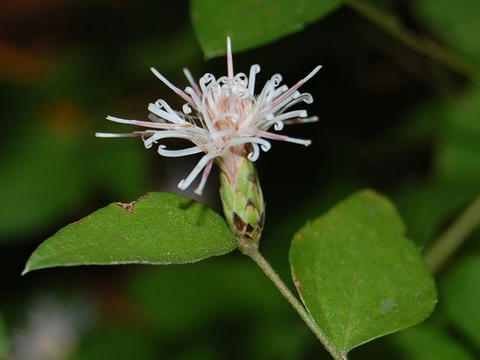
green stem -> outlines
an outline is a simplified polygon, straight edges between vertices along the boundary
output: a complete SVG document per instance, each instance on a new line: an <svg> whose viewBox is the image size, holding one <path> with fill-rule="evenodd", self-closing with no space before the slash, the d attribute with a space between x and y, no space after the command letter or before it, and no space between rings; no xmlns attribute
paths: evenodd
<svg viewBox="0 0 480 360"><path fill-rule="evenodd" d="M463 242L480 223L480 194L473 201L460 215L453 223L434 243L425 256L425 261L433 273L437 272L451 255L458 249Z"/></svg>
<svg viewBox="0 0 480 360"><path fill-rule="evenodd" d="M365 1L359 0L353 0L348 3L348 6L364 17L369 20L389 34L397 39L405 45L420 53L433 59L454 71L459 73L467 77L480 77L480 69L437 43L427 38L422 37L409 30L400 24L396 18L372 5Z"/></svg>
<svg viewBox="0 0 480 360"><path fill-rule="evenodd" d="M247 255L253 259L256 263L273 283L291 305L314 334L332 356L336 360L347 360L346 354L341 353L317 325L307 312L303 306L281 279L272 267L256 248L252 248L247 251L242 251Z"/></svg>

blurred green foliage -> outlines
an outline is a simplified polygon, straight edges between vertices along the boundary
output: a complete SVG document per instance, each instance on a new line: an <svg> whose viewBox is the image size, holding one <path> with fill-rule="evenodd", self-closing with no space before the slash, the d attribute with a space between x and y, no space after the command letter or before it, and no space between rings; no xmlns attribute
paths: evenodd
<svg viewBox="0 0 480 360"><path fill-rule="evenodd" d="M2 317L0 314L0 359L2 359L6 357L7 355L7 339L6 328Z"/></svg>
<svg viewBox="0 0 480 360"><path fill-rule="evenodd" d="M480 66L480 49L476 34L480 33L480 24L478 20L478 15L480 12L480 3L476 1L466 0L458 0L453 7L452 2L447 0L421 0L413 2L413 5L417 11L419 17L428 24L432 31L436 32L437 36L443 40L449 45L474 63Z"/></svg>
<svg viewBox="0 0 480 360"><path fill-rule="evenodd" d="M209 358L223 358L227 357L291 359L300 358L312 341L309 330L295 320L296 315L265 277L250 263L220 258L207 261L194 266L177 266L149 271L143 271L130 278L128 287L134 303L145 312L143 317L163 341L162 349L169 349L168 344L182 343L181 348L197 348L197 341L192 341L192 346L183 345L184 338L190 334L195 338L199 337L198 343L202 345L202 349L210 344L214 347ZM241 332L242 336L234 340L230 337L229 332ZM176 350L171 356L181 356L182 351ZM226 348L220 345L225 341L230 345ZM218 329L213 328L214 324L222 324ZM242 319L242 324L236 324L236 319ZM209 332L214 338L207 339Z"/></svg>
<svg viewBox="0 0 480 360"><path fill-rule="evenodd" d="M221 0L191 0L191 14L193 25L200 43L207 58L218 56L226 53L225 40L227 36L231 37L234 44L234 51L238 52L260 46L292 33L300 31L308 24L326 15L341 5L346 0L326 0L322 1L310 0L268 0L264 1L250 0L235 0L226 2Z"/></svg>
<svg viewBox="0 0 480 360"><path fill-rule="evenodd" d="M447 275L443 283L444 289L444 299L443 306L445 312L452 324L475 344L478 350L480 347L480 309L478 305L478 300L480 296L480 254L475 254L461 260Z"/></svg>
<svg viewBox="0 0 480 360"><path fill-rule="evenodd" d="M392 337L392 342L396 351L400 353L403 358L411 360L473 360L474 358L466 349L452 339L446 331L427 325L422 325L402 331Z"/></svg>
<svg viewBox="0 0 480 360"><path fill-rule="evenodd" d="M123 360L138 359L153 360L157 358L153 349L154 345L153 339L148 339L140 332L135 329L124 327L118 324L106 324L94 330L83 340L78 352L70 357L69 360L100 360L112 358L113 359Z"/></svg>
<svg viewBox="0 0 480 360"><path fill-rule="evenodd" d="M454 101L445 103L444 105L440 104L442 110L437 120L440 124L440 134L438 142L438 153L436 161L436 166L437 176L443 180L450 181L463 181L466 185L477 186L480 182L480 147L479 141L480 135L480 84L477 83L466 91L468 92L460 98Z"/></svg>
<svg viewBox="0 0 480 360"><path fill-rule="evenodd" d="M0 180L0 186L4 203L1 212L2 220L0 230L4 236L14 235L19 231L34 231L52 219L75 207L82 198L85 192L87 183L85 167L81 165L83 161L78 152L78 144L70 139L51 132L39 126L20 131L27 146L23 143L17 142L7 145L7 152L15 155L6 159L1 163L2 173Z"/></svg>

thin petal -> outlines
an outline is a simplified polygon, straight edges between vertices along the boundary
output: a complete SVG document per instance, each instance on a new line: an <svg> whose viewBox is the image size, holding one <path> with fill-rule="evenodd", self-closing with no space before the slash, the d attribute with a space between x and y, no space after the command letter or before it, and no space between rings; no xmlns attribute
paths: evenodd
<svg viewBox="0 0 480 360"><path fill-rule="evenodd" d="M187 178L183 179L178 183L178 187L183 190L184 190L189 187L189 186L202 170L208 163L211 160L217 156L219 155L215 153L211 154L207 154L202 157L195 167L187 177Z"/></svg>

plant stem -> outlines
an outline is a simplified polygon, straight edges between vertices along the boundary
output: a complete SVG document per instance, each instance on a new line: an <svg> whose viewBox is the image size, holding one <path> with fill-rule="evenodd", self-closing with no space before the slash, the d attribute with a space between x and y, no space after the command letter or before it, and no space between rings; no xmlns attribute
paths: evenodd
<svg viewBox="0 0 480 360"><path fill-rule="evenodd" d="M451 255L456 251L463 242L480 223L480 194L473 201L460 215L453 223L434 243L425 256L425 261L433 273L437 272Z"/></svg>
<svg viewBox="0 0 480 360"><path fill-rule="evenodd" d="M348 6L367 19L375 24L407 46L418 52L435 60L454 71L468 77L480 77L480 69L464 59L435 42L427 38L422 37L409 30L400 24L396 18L372 5L365 1L359 0L353 0L348 3Z"/></svg>
<svg viewBox="0 0 480 360"><path fill-rule="evenodd" d="M306 310L296 297L285 284L267 261L256 248L245 252L244 253L253 259L256 263L273 283L291 305L314 334L332 356L336 360L347 360L346 354L341 353L318 326L307 312Z"/></svg>

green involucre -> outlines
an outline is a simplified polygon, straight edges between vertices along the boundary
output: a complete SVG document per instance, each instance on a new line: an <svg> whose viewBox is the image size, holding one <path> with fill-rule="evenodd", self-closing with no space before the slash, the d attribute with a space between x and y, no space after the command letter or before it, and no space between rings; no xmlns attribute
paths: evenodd
<svg viewBox="0 0 480 360"><path fill-rule="evenodd" d="M220 174L221 185L220 192L225 217L232 232L236 235L238 239L252 245L257 246L263 229L265 217L264 203L263 196L255 166L251 161L244 157L238 157L236 162L237 168L236 174L231 178L226 174L222 172Z"/></svg>

